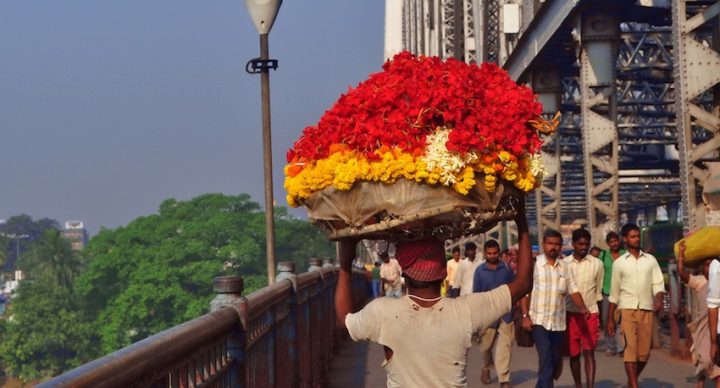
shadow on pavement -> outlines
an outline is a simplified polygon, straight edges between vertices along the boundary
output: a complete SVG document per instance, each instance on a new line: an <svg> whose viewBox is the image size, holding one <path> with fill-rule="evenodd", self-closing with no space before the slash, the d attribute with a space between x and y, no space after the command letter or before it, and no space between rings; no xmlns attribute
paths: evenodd
<svg viewBox="0 0 720 388"><path fill-rule="evenodd" d="M330 388L336 387L349 388L364 388L366 385L367 363L367 356L370 343L366 341L357 342L347 339L341 343L338 354L333 357L329 374Z"/></svg>

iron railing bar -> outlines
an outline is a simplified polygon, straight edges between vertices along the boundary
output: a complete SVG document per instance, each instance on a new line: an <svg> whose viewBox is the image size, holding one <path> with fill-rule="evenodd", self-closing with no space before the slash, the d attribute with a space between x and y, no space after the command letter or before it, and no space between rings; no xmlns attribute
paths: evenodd
<svg viewBox="0 0 720 388"><path fill-rule="evenodd" d="M43 383L37 386L43 388L59 386L85 386L126 387L146 375L151 374L171 363L178 357L194 351L206 343L225 335L235 327L240 321L238 313L234 308L224 308L166 330L101 358L93 361Z"/></svg>

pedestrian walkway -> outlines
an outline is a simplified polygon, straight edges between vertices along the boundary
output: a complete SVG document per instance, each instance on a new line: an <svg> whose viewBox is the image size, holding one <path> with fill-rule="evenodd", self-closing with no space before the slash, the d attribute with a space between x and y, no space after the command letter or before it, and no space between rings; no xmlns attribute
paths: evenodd
<svg viewBox="0 0 720 388"><path fill-rule="evenodd" d="M345 388L382 387L386 384L385 372L381 366L384 357L381 345L366 342L356 343L350 341L343 344L338 355L333 360L330 375L331 387ZM640 386L648 388L663 388L690 387L695 380L691 377L695 369L690 362L670 357L667 349L654 349L647 367L641 376ZM511 368L511 382L515 388L525 388L534 387L536 381L537 361L537 354L534 348L514 347ZM596 388L613 388L626 386L626 378L622 357L607 357L600 347L596 353L597 367ZM480 381L481 361L477 346L473 346L469 354L468 367L468 387L485 387ZM569 388L574 387L567 357L564 361L563 374L556 384L556 388ZM493 383L487 387L499 387L495 373L492 371Z"/></svg>

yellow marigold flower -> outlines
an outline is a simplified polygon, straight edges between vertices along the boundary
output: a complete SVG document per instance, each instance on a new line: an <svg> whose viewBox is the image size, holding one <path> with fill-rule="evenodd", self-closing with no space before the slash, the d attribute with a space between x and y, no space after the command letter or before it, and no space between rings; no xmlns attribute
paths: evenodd
<svg viewBox="0 0 720 388"><path fill-rule="evenodd" d="M501 150L498 154L499 159L504 163L506 163L511 160L511 154L508 152L504 150L502 152Z"/></svg>

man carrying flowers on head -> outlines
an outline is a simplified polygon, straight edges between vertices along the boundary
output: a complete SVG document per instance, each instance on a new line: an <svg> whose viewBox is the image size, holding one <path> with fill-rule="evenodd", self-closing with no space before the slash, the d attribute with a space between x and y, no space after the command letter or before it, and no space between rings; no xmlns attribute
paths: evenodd
<svg viewBox="0 0 720 388"><path fill-rule="evenodd" d="M524 205L525 194L538 186L544 175L540 154L541 141L537 132L551 132L558 124L558 117L548 120L540 118L543 109L530 88L519 85L495 64L471 65L452 59L418 56L402 52L386 63L381 71L341 96L314 126L307 127L287 155L285 186L289 205L307 207L310 220L324 230L331 239L340 240L341 267L335 297L337 324L348 329L352 339L376 341L385 347L388 386L427 387L465 386L467 353L473 333L483 330L509 312L514 302L527 293L531 283L531 252ZM515 219L519 234L518 274L514 281L491 290L443 300L440 289L447 274L443 240L485 232L500 221ZM398 298L377 298L355 313L350 292L350 271L359 238L397 241L396 255L409 294ZM472 291L472 285L461 285L461 291Z"/></svg>
<svg viewBox="0 0 720 388"><path fill-rule="evenodd" d="M400 298L380 298L374 300L355 314L352 302L350 282L352 263L356 255L356 241L344 240L340 242L340 270L335 296L335 304L338 327L346 328L354 341L369 340L383 345L386 359L383 365L387 373L388 387L433 387L466 386L466 371L467 355L473 333L488 327L510 311L513 304L529 291L532 275L531 248L523 203L515 218L519 237L518 274L514 281L487 292L475 293L453 299L441 298L440 286L446 275L444 247L443 242L432 239L398 243L396 255L402 267L409 294Z"/></svg>

